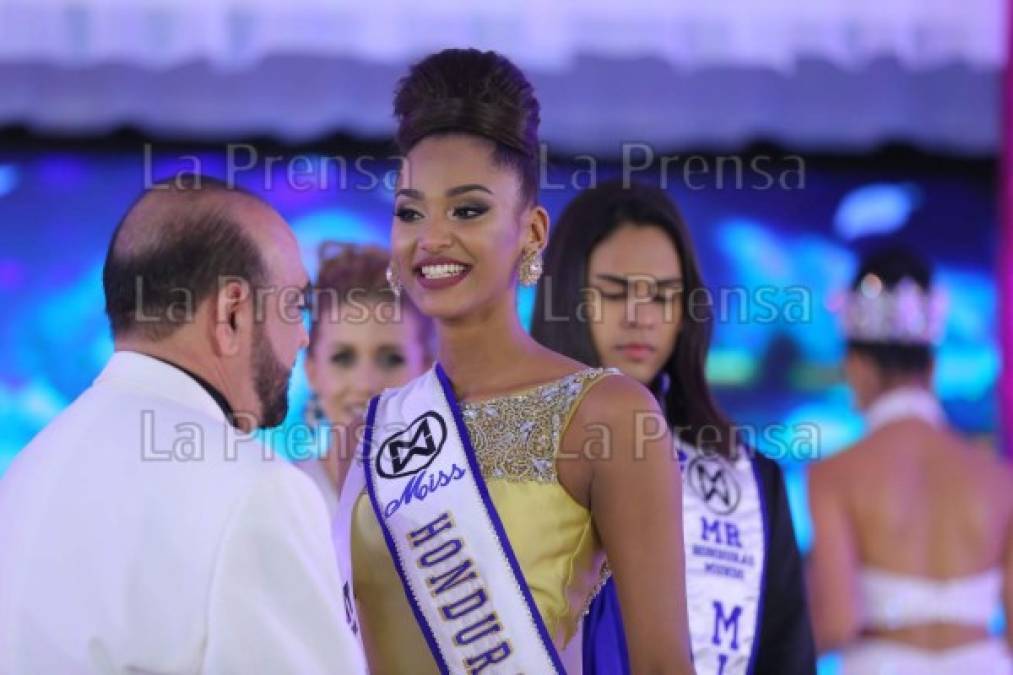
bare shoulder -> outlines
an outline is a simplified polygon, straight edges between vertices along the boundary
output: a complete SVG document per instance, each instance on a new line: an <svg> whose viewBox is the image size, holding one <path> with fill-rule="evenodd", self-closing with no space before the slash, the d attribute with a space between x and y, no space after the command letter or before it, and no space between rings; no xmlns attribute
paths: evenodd
<svg viewBox="0 0 1013 675"><path fill-rule="evenodd" d="M647 387L630 377L619 373L608 373L590 385L574 416L589 421L595 419L605 421L623 421L638 413L660 413L660 409L654 396Z"/></svg>
<svg viewBox="0 0 1013 675"><path fill-rule="evenodd" d="M1010 490L1010 486L1013 486L1013 467L1008 460L993 453L990 457L995 469L994 474L998 486L997 493L1006 500L1007 507L1009 511L1012 525L1013 523L1013 491Z"/></svg>
<svg viewBox="0 0 1013 675"><path fill-rule="evenodd" d="M580 399L572 410L561 440L557 464L560 481L577 502L590 509L591 499L591 488L594 476L620 476L631 466L648 463L628 461L604 461L618 459L633 460L647 447L660 448L659 443L670 449L672 442L663 440L668 436L668 427L650 391L634 379L617 373L609 373L585 384ZM650 452L651 457L662 453ZM647 439L638 445L638 439Z"/></svg>
<svg viewBox="0 0 1013 675"><path fill-rule="evenodd" d="M1008 457L1004 456L990 441L983 438L967 438L954 434L953 438L958 447L958 457L974 487L975 494L989 504L991 508L1003 513L1007 528L1013 528L1013 489L1013 465Z"/></svg>
<svg viewBox="0 0 1013 675"><path fill-rule="evenodd" d="M988 439L982 438L961 438L954 434L954 438L959 444L964 446L974 461L979 462L999 472L1003 478L1013 477L1013 466L1008 458L1004 457Z"/></svg>
<svg viewBox="0 0 1013 675"><path fill-rule="evenodd" d="M1013 464L1006 458L1001 457L996 454L994 450L989 450L990 454L989 457L996 469L1000 479L1005 486L1009 486L1013 485Z"/></svg>
<svg viewBox="0 0 1013 675"><path fill-rule="evenodd" d="M966 457L973 475L991 477L992 483L995 487L997 495L1002 495L1013 508L1013 492L1009 488L1013 483L1013 465L1008 458L1003 456L989 441L982 439L959 439L959 443L964 446L962 455Z"/></svg>
<svg viewBox="0 0 1013 675"><path fill-rule="evenodd" d="M808 467L808 480L811 491L815 490L827 493L844 484L852 472L852 467L869 449L868 438L862 440L837 452L829 457L820 459Z"/></svg>
<svg viewBox="0 0 1013 675"><path fill-rule="evenodd" d="M806 474L810 492L823 491L832 485L833 481L833 477L836 473L835 468L837 456L826 459L821 459L809 465Z"/></svg>
<svg viewBox="0 0 1013 675"><path fill-rule="evenodd" d="M609 428L613 435L635 434L639 430L650 428L668 428L663 414L649 389L632 378L617 372L602 377L590 385L572 414L570 429L594 429L603 425Z"/></svg>

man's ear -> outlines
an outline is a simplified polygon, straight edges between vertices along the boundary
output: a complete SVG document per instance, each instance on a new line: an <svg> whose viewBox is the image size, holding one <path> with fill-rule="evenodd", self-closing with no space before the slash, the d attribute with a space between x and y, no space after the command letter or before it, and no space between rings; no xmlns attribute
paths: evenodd
<svg viewBox="0 0 1013 675"><path fill-rule="evenodd" d="M218 353L223 356L235 356L241 349L241 335L249 329L252 319L249 299L250 295L249 285L244 279L228 278L221 283L213 301L213 312L212 322L213 342Z"/></svg>

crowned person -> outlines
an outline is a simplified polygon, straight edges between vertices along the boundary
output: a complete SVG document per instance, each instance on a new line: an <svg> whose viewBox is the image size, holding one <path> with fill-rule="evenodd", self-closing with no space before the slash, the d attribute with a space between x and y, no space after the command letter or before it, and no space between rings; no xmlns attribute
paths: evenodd
<svg viewBox="0 0 1013 675"><path fill-rule="evenodd" d="M869 427L865 437L849 449L813 466L809 476L809 499L814 531L809 573L815 635L820 651L841 650L843 673L1006 674L1012 672L1008 646L1013 629L1008 622L1006 640L990 637L989 624L1002 600L1008 617L1013 609L1013 491L1013 473L989 451L972 445L949 427L943 409L932 389L933 347L941 335L944 308L927 263L908 249L895 247L872 254L862 261L842 310L847 349L843 371Z"/></svg>

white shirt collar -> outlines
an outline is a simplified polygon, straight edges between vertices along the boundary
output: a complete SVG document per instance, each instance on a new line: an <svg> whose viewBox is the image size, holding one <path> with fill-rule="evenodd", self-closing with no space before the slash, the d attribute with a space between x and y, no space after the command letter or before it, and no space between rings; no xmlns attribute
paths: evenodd
<svg viewBox="0 0 1013 675"><path fill-rule="evenodd" d="M108 383L124 386L156 396L169 399L180 404L197 410L227 424L225 414L210 394L195 380L182 370L158 359L139 352L125 351L115 351L102 371L95 380L93 384Z"/></svg>
<svg viewBox="0 0 1013 675"><path fill-rule="evenodd" d="M935 426L942 426L945 422L945 414L938 400L932 393L921 387L909 386L890 390L878 397L868 408L865 413L865 418L870 431L876 430L896 420L908 418L914 418L921 419Z"/></svg>

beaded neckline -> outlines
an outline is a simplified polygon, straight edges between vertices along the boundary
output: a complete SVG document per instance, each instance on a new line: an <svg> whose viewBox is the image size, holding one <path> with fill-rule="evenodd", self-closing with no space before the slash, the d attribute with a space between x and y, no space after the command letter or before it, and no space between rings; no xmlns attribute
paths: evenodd
<svg viewBox="0 0 1013 675"><path fill-rule="evenodd" d="M556 482L555 458L569 417L589 384L611 373L615 369L587 368L555 380L497 397L461 405L462 415L468 430L482 474L487 477L519 481Z"/></svg>
<svg viewBox="0 0 1013 675"><path fill-rule="evenodd" d="M538 396L548 390L556 390L561 387L565 387L573 382L602 374L614 374L620 371L616 368L588 367L553 380L541 383L496 396L459 403L462 409L475 409L505 401L525 399Z"/></svg>

